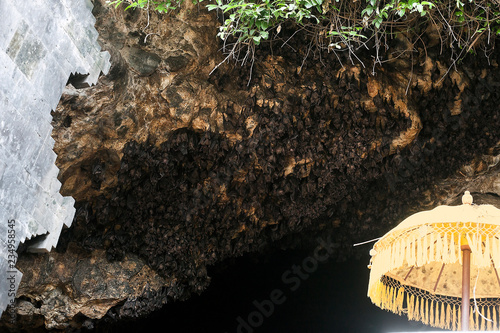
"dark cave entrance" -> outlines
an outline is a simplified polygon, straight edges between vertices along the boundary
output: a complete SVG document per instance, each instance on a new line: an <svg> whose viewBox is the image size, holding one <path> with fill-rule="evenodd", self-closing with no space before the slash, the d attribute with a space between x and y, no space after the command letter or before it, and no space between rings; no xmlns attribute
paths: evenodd
<svg viewBox="0 0 500 333"><path fill-rule="evenodd" d="M368 253L342 262L331 260L318 264L317 269L307 274L307 278L303 279L293 271L293 266L299 266L311 255L311 251L297 250L277 251L264 256L245 256L222 263L214 269L209 269L209 274L212 278L210 286L200 295L183 302L171 302L146 318L107 325L103 323L96 328L94 332L152 332L201 333L205 332L234 333L265 333L288 332L295 333L357 332L376 333L406 331L438 331L419 322L409 321L405 318L382 310L373 305L366 295L369 271L366 266L369 261ZM274 290L281 290L280 304L274 304L272 311L268 305ZM285 282L282 277L286 272L291 272ZM299 284L296 279L292 284L290 277L301 279Z"/></svg>

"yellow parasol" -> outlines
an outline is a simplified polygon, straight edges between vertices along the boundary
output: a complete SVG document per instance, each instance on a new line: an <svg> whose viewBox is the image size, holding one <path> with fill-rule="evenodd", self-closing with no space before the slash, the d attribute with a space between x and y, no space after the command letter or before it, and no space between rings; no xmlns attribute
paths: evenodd
<svg viewBox="0 0 500 333"><path fill-rule="evenodd" d="M472 197L467 190L460 206L440 206L432 210L417 213L409 217L375 243L371 251L370 276L368 294L373 303L381 308L398 314L407 313L408 319L421 321L425 324L450 330L496 330L500 328L500 279L497 269L500 265L500 209L490 205L472 205Z"/></svg>

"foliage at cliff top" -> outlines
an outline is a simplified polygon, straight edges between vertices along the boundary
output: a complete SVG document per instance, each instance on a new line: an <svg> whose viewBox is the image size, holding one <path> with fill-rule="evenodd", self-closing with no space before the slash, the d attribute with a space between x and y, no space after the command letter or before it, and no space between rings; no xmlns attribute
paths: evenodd
<svg viewBox="0 0 500 333"><path fill-rule="evenodd" d="M311 36L309 50L318 49L326 49L332 52L348 52L349 57L356 58L357 51L361 49L372 49L376 52L374 64L382 62L380 55L383 48L387 48L388 42L398 35L403 36L414 45L420 42L425 50L427 45L421 38L425 31L432 27L438 34L443 48L451 50L453 60L459 60L469 53L481 51L487 56L493 50L495 37L500 35L500 0L446 0L442 1L402 0L206 0L206 7L223 15L223 22L219 29L218 35L224 42L224 49L228 60L232 58L243 63L254 60L255 47L265 41L281 39L285 45L288 41L279 35L284 25L292 23L297 31L303 31ZM184 0L133 0L116 0L109 2L117 6L125 2L129 5L125 8L139 8L167 13L176 10ZM192 0L199 3L205 0Z"/></svg>

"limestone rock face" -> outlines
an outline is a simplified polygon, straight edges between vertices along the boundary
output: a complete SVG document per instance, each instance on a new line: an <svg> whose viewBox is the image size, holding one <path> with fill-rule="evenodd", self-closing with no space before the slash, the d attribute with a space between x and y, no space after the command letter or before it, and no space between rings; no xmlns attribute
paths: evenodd
<svg viewBox="0 0 500 333"><path fill-rule="evenodd" d="M25 274L18 295L18 316L26 327L44 326L61 329L93 325L100 320L118 320L146 315L166 301L186 299L209 285L206 267L248 252L262 252L271 246L286 248L313 241L316 233L329 234L340 246L337 254L340 259L350 256L354 242L379 235L411 213L441 204L458 204L464 190L470 190L475 202L497 204L500 193L499 161L500 91L499 51L488 58L471 57L455 70L446 54L440 55L439 44L413 56L408 53L376 67L373 75L370 54L359 54L363 63L351 63L348 57L318 52L306 58L308 41L299 33L281 48L292 32L282 28L283 39L257 49L255 65L224 64L209 74L224 58L217 38L217 16L186 3L178 14L166 16L150 13L149 24L146 12L118 10L96 0L94 12L103 48L110 52L113 66L95 87L80 89L67 88L53 118L55 147L63 194L75 197L77 209L73 227L63 232L57 253L43 256L21 255L17 267ZM403 51L413 46L396 42L393 51Z"/></svg>
<svg viewBox="0 0 500 333"><path fill-rule="evenodd" d="M150 269L143 261L135 255L127 255L121 261L109 262L102 250L96 250L91 252L85 251L75 246L69 246L64 254L52 253L41 255L24 255L23 270L27 279L18 291L18 297L22 295L19 305L18 318L21 325L29 329L33 323L41 324L37 318L43 317L46 329L66 329L84 324L87 318L98 319L104 316L111 307L128 299L133 299L154 291L159 290L170 283ZM166 303L166 294L163 299L162 303Z"/></svg>

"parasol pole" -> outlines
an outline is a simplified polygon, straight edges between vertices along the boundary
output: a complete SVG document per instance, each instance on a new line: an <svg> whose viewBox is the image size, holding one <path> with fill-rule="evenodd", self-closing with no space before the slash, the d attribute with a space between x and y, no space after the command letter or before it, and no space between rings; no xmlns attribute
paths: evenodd
<svg viewBox="0 0 500 333"><path fill-rule="evenodd" d="M469 331L469 322L470 300L470 259L471 251L470 247L465 238L463 237L461 247L463 257L462 276L462 293L461 314L462 312L461 325L462 331ZM465 191L462 197L462 205L472 205L473 201L473 197L471 196L469 191Z"/></svg>
<svg viewBox="0 0 500 333"><path fill-rule="evenodd" d="M461 248L463 256L462 277L462 295L461 312L462 316L461 321L461 325L462 331L469 331L469 322L470 300L470 260L471 250L469 245L462 245Z"/></svg>

